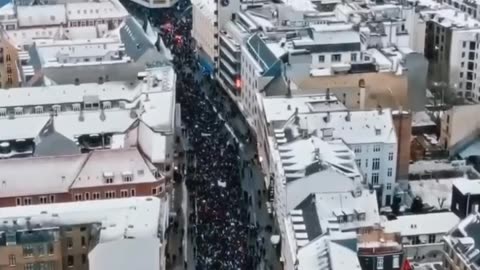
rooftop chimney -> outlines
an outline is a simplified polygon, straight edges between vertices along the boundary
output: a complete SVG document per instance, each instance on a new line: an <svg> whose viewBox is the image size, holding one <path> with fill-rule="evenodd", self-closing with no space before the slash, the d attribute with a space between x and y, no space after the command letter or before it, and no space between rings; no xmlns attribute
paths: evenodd
<svg viewBox="0 0 480 270"><path fill-rule="evenodd" d="M80 82L79 78L75 78L74 83L74 84L78 86L79 84L80 86Z"/></svg>
<svg viewBox="0 0 480 270"><path fill-rule="evenodd" d="M103 84L104 82L103 76L102 78L101 75L98 79L98 84Z"/></svg>
<svg viewBox="0 0 480 270"><path fill-rule="evenodd" d="M330 90L328 87L326 90L326 100L329 101L330 99Z"/></svg>
<svg viewBox="0 0 480 270"><path fill-rule="evenodd" d="M377 109L379 114L381 115L383 112L382 106L381 105L377 105Z"/></svg>
<svg viewBox="0 0 480 270"><path fill-rule="evenodd" d="M289 110L291 110L291 105L289 103L287 106L287 110L291 111Z"/></svg>
<svg viewBox="0 0 480 270"><path fill-rule="evenodd" d="M345 119L347 122L351 121L351 115L350 111L347 111L347 115L346 115Z"/></svg>
<svg viewBox="0 0 480 270"><path fill-rule="evenodd" d="M325 118L323 118L325 123L331 122L330 121L330 112L327 112L326 116L323 117Z"/></svg>

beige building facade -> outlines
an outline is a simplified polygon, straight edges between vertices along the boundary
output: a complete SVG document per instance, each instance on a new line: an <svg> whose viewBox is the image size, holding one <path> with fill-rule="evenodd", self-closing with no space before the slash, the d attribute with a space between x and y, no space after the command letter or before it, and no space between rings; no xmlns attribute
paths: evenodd
<svg viewBox="0 0 480 270"><path fill-rule="evenodd" d="M477 114L480 110L480 103L475 105L464 105L454 106L444 112L441 118L441 129L439 141L439 144L447 150L454 150L462 147L466 143L480 134L480 119Z"/></svg>
<svg viewBox="0 0 480 270"><path fill-rule="evenodd" d="M18 62L18 53L17 49L13 46L6 40L0 36L0 88L7 88L16 87L20 86L19 75L19 69L17 68Z"/></svg>

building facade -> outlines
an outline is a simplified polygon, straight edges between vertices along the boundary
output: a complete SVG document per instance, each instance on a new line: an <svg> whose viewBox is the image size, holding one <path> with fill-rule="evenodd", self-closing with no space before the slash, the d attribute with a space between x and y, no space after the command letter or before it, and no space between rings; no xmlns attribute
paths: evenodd
<svg viewBox="0 0 480 270"><path fill-rule="evenodd" d="M4 174L2 180L3 190L0 194L0 207L20 206L81 201L99 200L143 196L165 196L166 177L152 164L144 158L137 148L106 150L97 150L90 153L66 156L4 159L0 161L0 165ZM43 175L39 175L35 181L41 180L45 183L49 181L49 187L43 187L33 182L34 177L28 173L16 172L13 171L28 165L37 172L43 172ZM63 167L57 169L57 173L49 174L53 163ZM106 161L108 160L115 161L116 165Z"/></svg>
<svg viewBox="0 0 480 270"><path fill-rule="evenodd" d="M443 238L460 220L453 212L440 212L438 213L431 213L415 215L407 215L399 216L395 219L384 222L385 231L390 232L396 232L400 234L401 240L405 254L405 258L414 263L438 263L442 261L443 247Z"/></svg>
<svg viewBox="0 0 480 270"><path fill-rule="evenodd" d="M20 79L20 75L17 68L19 64L19 55L17 49L11 44L6 40L0 37L0 88L7 88L16 87L20 86L21 81Z"/></svg>
<svg viewBox="0 0 480 270"><path fill-rule="evenodd" d="M91 202L61 203L49 205L26 206L2 209L0 233L0 269L10 269L33 270L37 269L54 270L71 269L78 270L101 269L115 260L135 260L144 259L148 264L141 263L142 269L165 269L164 258L160 257L162 253L162 247L165 242L164 234L168 212L168 203L153 197L139 197L119 199L112 201L107 200ZM142 252L154 256L142 258L135 253L136 236L143 240L145 247ZM104 245L108 245L112 256L107 256L101 259L97 257ZM121 241L128 241L131 249L128 253L121 254L119 249L125 242ZM118 222L123 218L129 219L128 223ZM122 233L114 232L117 227L122 228ZM152 248L150 241L156 242L157 246ZM152 211L149 215L145 215L148 211ZM124 269L131 267L126 264Z"/></svg>
<svg viewBox="0 0 480 270"><path fill-rule="evenodd" d="M376 270L398 270L403 269L404 252L399 233L388 233L377 227L369 228L361 229L358 234L357 254L362 269L367 270L373 269Z"/></svg>
<svg viewBox="0 0 480 270"><path fill-rule="evenodd" d="M472 180L470 181L457 181L453 183L452 192L451 211L461 218L465 218L469 215L473 213L478 213L480 209L480 189L478 188L480 185L480 180Z"/></svg>

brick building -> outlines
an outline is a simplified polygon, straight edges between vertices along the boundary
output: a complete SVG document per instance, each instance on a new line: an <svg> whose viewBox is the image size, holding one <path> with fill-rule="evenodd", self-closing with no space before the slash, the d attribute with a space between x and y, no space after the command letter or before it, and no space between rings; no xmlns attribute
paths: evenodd
<svg viewBox="0 0 480 270"><path fill-rule="evenodd" d="M155 166L142 156L137 148L127 148L129 149L99 150L83 154L64 156L21 158L0 160L1 181L0 202L0 207L68 202L120 198L140 196L164 196L166 179Z"/></svg>

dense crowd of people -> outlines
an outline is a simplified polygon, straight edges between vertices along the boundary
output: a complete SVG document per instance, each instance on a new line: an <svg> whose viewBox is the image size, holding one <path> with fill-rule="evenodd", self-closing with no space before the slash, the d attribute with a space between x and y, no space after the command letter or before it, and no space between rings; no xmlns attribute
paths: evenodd
<svg viewBox="0 0 480 270"><path fill-rule="evenodd" d="M161 31L161 37L166 47L170 49L174 57L173 63L177 73L177 100L181 105L181 114L185 132L184 136L188 138L190 149L187 154L189 158L186 181L192 210L189 218L188 234L193 245L194 262L187 262L195 264L195 270L256 270L265 251L264 247L265 239L259 236L258 224L252 225L248 205L253 206L252 198L241 188L241 168L247 167L248 162L240 161L238 141L234 140L225 125L225 120L216 112L217 108L227 120L233 118L238 112L232 110L219 95L208 98L201 86L215 92L215 86L207 73L201 79L194 75L200 72L191 35L192 18L188 11L189 0L180 0L176 9L162 12L162 16L153 16L151 11L126 2L129 10L133 10L137 17L145 16L155 28ZM177 255L172 254L174 262ZM239 136L245 140L248 136Z"/></svg>
<svg viewBox="0 0 480 270"><path fill-rule="evenodd" d="M194 75L199 70L190 36L191 20L189 16L176 19L171 17L169 24L164 30L162 37L167 47L171 49L174 56L174 63L177 73L177 100L181 105L182 121L186 128L186 135L189 139L191 161L187 167L187 175L186 182L189 192L193 211L189 218L191 226L189 230L192 241L194 245L195 268L201 270L255 269L260 259L259 256L255 256L253 247L249 246L249 239L257 237L255 226L251 226L247 205L243 200L239 166L240 162L238 146L228 133L224 120L220 118L200 86L202 83L214 88L206 79L196 79Z"/></svg>

